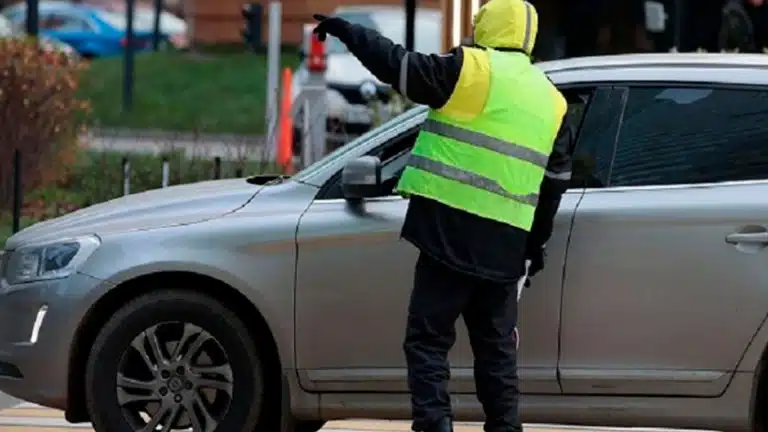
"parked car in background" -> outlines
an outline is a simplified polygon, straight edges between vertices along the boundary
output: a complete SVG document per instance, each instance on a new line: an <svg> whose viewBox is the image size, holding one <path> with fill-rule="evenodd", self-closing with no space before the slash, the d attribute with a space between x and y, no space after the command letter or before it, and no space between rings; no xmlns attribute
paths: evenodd
<svg viewBox="0 0 768 432"><path fill-rule="evenodd" d="M40 1L39 6L39 26L41 35L62 41L74 47L83 58L91 58L111 56L122 53L127 44L126 35L126 19L124 15L107 11L91 6L58 1ZM135 24L134 49L141 52L152 48L152 30L139 21ZM26 3L20 3L4 9L0 12L15 25L22 26L26 18Z"/></svg>
<svg viewBox="0 0 768 432"><path fill-rule="evenodd" d="M41 49L47 53L53 53L66 55L71 60L76 60L80 57L74 48L64 42L41 35L38 38L38 42ZM26 37L26 33L19 26L15 26L7 18L0 14L0 39L5 38L22 38Z"/></svg>
<svg viewBox="0 0 768 432"><path fill-rule="evenodd" d="M190 44L188 30L188 26L185 20L167 10L162 10L160 16L160 33L167 35L168 41L174 49L184 50L189 48ZM142 28L146 28L154 30L154 19L155 15L154 10L153 3L149 2L137 1L135 9L135 15L136 23ZM107 11L121 14L125 13L125 0L84 0L80 3L91 5Z"/></svg>
<svg viewBox="0 0 768 432"><path fill-rule="evenodd" d="M187 23L183 20L170 12L166 11L161 11L160 18L160 32L167 37L167 39L173 48L180 50L185 50L190 47L190 43ZM153 8L140 7L136 9L136 19L140 24L142 28L148 27L154 31L154 25L155 13Z"/></svg>
<svg viewBox="0 0 768 432"><path fill-rule="evenodd" d="M327 69L325 76L328 87L327 95L328 111L327 129L329 141L336 144L344 143L370 129L377 115L386 118L396 109L396 105L391 104L392 89L377 79L349 52L344 44L336 38L329 36L326 43L327 57ZM402 7L380 5L340 6L333 14L353 23L363 25L377 30L397 43L405 44L405 14ZM415 50L425 53L437 53L441 50L442 14L438 9L418 8L416 12L415 39ZM295 72L292 87L294 101L300 92L309 72L303 63ZM296 123L294 135L298 143L301 138L300 113ZM381 112L374 112L371 108L371 102L381 102Z"/></svg>
<svg viewBox="0 0 768 432"><path fill-rule="evenodd" d="M64 411L71 422L93 421L96 432L173 430L315 432L327 420L349 418L409 419L411 412L402 342L417 250L399 236L409 200L392 193L428 112L421 105L390 121L289 178L262 176L177 186L124 197L34 225L9 238L0 259L0 392ZM575 130L573 177L555 219L546 267L522 295L519 319L521 337L518 364L522 420L536 423L763 432L768 412L768 154L764 149L768 138L768 55L656 54L582 58L538 63L569 102L566 120ZM452 397L458 420L483 419L472 376L474 359L466 330L459 324L451 357Z"/></svg>

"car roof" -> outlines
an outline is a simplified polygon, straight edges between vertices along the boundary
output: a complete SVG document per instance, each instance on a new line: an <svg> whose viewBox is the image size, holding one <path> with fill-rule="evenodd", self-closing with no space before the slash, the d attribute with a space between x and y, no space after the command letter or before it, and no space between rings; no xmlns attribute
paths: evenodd
<svg viewBox="0 0 768 432"><path fill-rule="evenodd" d="M710 53L650 53L648 54L625 54L587 57L577 57L566 59L543 62L539 63L541 67L549 72L568 69L583 68L592 68L646 66L654 66L658 67L669 66L755 66L768 67L768 56L760 54Z"/></svg>
<svg viewBox="0 0 768 432"><path fill-rule="evenodd" d="M768 56L760 54L707 53L655 53L651 54L628 54L604 56L582 57L537 63L556 83L569 82L661 81L666 82L701 82L768 85Z"/></svg>

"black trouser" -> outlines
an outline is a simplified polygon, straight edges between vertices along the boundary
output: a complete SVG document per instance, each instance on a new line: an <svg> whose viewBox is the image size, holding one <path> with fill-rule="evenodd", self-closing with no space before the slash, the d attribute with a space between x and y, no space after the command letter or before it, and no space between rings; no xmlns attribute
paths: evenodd
<svg viewBox="0 0 768 432"><path fill-rule="evenodd" d="M474 376L478 398L482 405L486 416L485 431L490 432L509 432L522 430L519 417L515 329L517 317L517 300L516 283L502 284L474 277L454 270L421 253L416 266L414 287L411 295L404 349L408 366L409 385L412 397L413 431L424 431L443 417L453 417L447 388L450 373L447 355L455 341L455 322L461 314L467 326L474 357Z"/></svg>

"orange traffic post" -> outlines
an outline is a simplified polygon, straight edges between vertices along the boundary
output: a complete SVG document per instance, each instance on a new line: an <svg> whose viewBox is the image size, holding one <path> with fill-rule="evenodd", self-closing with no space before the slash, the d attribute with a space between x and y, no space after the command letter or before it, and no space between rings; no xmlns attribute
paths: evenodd
<svg viewBox="0 0 768 432"><path fill-rule="evenodd" d="M288 175L292 174L293 168L293 123L291 114L292 108L292 70L288 68L283 69L282 86L282 100L280 106L279 132L278 151L278 163L282 168L284 173Z"/></svg>

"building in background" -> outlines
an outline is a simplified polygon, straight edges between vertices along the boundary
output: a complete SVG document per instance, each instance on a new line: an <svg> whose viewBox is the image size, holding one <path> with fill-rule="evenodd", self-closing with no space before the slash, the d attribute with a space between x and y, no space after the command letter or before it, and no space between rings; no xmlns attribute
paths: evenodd
<svg viewBox="0 0 768 432"><path fill-rule="evenodd" d="M536 6L540 16L540 29L534 56L541 60L597 54L608 54L626 52L668 51L674 48L681 52L698 50L717 51L724 45L748 46L760 53L768 44L768 6L764 0L530 0ZM243 21L241 11L247 0L163 0L165 9L185 20L189 36L201 44L242 43ZM312 13L327 13L342 5L370 5L374 4L402 6L405 0L283 0L282 41L284 45L299 45L301 38L303 24L312 22ZM418 6L426 8L442 8L445 19L443 42L444 48L458 45L459 41L471 33L471 20L474 13L486 0L418 0ZM125 0L76 0L118 10ZM263 0L263 41L267 36L267 0ZM151 10L153 0L136 0L140 10ZM169 21L167 27L175 27L173 33L181 33L176 28L181 26ZM0 0L1 7L20 0ZM736 13L726 14L723 10L730 10Z"/></svg>
<svg viewBox="0 0 768 432"><path fill-rule="evenodd" d="M192 2L193 16L190 21L194 29L195 42L206 44L213 43L242 43L242 38L241 32L243 23L241 13L245 0L186 0ZM403 0L283 0L282 9L283 13L282 28L283 45L298 45L301 40L303 23L313 23L312 14L319 13L328 14L341 5L383 4L388 5L403 5ZM440 0L419 0L419 6L437 8L440 4ZM267 21L266 11L268 2L264 1L263 37L266 41Z"/></svg>

